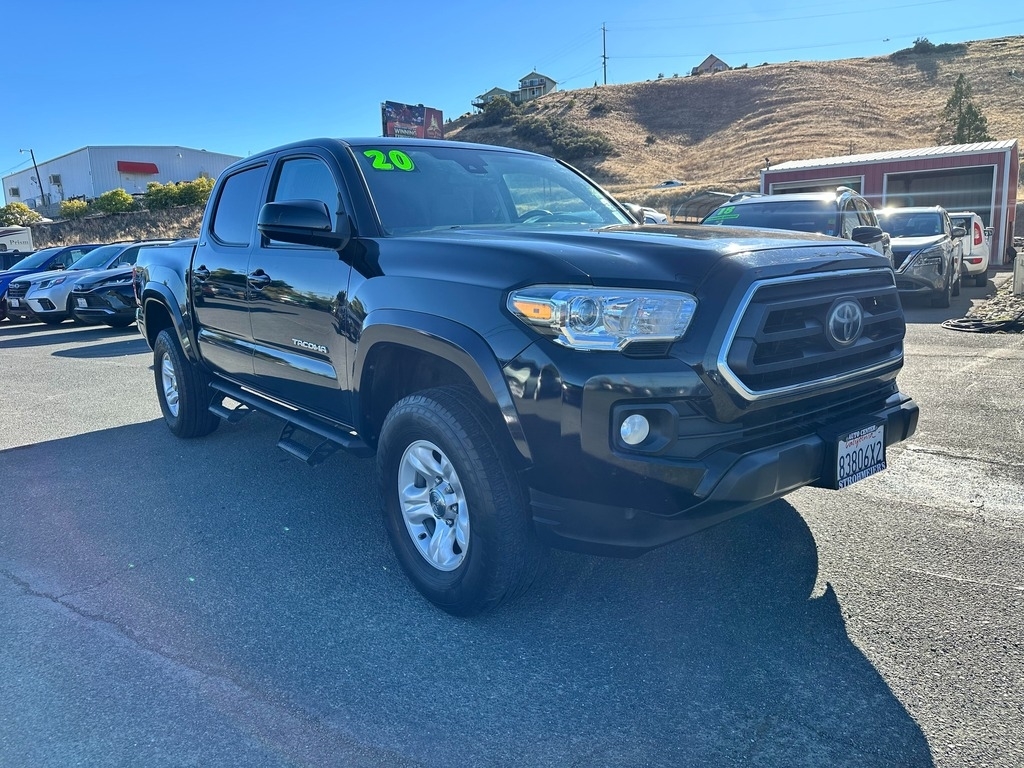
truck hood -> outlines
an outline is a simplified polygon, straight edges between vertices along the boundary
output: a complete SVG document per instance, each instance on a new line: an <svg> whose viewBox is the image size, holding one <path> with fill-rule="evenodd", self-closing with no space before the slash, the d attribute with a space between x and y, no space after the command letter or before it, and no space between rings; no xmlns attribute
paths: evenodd
<svg viewBox="0 0 1024 768"><path fill-rule="evenodd" d="M889 261L867 246L823 235L743 228L672 225L625 225L591 230L547 229L466 229L434 231L411 237L393 238L383 250L381 266L385 273L403 273L426 277L435 276L439 263L447 263L450 279L503 288L513 281L523 283L589 282L595 285L675 286L693 289L724 261L742 262L744 268L759 267L766 269L787 265L789 269L816 269L824 262L842 262L847 267L887 266ZM503 268L495 271L493 261L500 260Z"/></svg>

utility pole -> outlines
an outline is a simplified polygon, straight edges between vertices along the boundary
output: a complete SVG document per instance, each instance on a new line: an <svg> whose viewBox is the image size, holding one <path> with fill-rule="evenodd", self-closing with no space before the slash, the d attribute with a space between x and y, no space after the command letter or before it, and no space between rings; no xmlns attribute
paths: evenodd
<svg viewBox="0 0 1024 768"><path fill-rule="evenodd" d="M606 43L606 24L602 23L602 43L603 51L602 55L603 63L603 77L604 85L607 85L607 64Z"/></svg>
<svg viewBox="0 0 1024 768"><path fill-rule="evenodd" d="M40 192L40 201L42 205L47 205L43 190L42 183L34 155L34 151L30 147L29 151ZM19 149L19 153L24 153L25 149Z"/></svg>

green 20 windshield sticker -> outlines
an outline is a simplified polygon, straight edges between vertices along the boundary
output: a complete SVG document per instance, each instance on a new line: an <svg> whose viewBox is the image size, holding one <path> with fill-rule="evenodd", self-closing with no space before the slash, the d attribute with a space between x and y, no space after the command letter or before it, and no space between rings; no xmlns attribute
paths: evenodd
<svg viewBox="0 0 1024 768"><path fill-rule="evenodd" d="M373 169L385 171L397 170L404 171L411 171L415 169L414 161L404 152L398 149L390 150L387 154L380 150L372 149L364 151L363 155L371 160Z"/></svg>

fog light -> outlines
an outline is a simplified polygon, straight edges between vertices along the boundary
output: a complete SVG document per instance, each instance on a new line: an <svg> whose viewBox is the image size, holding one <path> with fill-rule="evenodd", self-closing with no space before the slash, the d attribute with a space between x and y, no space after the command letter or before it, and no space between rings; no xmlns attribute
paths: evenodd
<svg viewBox="0 0 1024 768"><path fill-rule="evenodd" d="M620 427L620 436L624 443L631 446L635 446L641 444L650 435L650 425L648 421L644 416L637 414L633 414L624 419Z"/></svg>

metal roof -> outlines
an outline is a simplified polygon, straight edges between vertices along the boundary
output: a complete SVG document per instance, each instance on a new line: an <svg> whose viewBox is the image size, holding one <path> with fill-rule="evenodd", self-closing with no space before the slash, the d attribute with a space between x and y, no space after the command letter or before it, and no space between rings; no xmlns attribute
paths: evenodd
<svg viewBox="0 0 1024 768"><path fill-rule="evenodd" d="M783 162L773 166L766 172L816 168L833 166L850 165L912 159L922 159L1010 150L1016 145L1017 139L956 145L951 145L842 156Z"/></svg>

